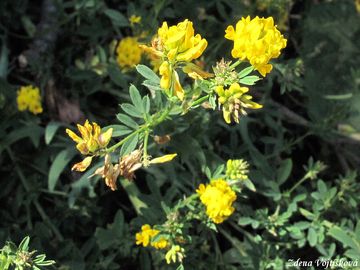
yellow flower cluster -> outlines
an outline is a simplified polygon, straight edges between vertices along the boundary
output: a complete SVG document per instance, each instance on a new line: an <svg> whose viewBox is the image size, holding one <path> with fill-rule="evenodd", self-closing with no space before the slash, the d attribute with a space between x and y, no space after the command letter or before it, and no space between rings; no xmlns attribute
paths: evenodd
<svg viewBox="0 0 360 270"><path fill-rule="evenodd" d="M242 159L236 160L231 160L231 159L227 161L226 168L226 175L229 179L234 180L244 180L248 179L248 175L249 171L248 169L249 165L246 161Z"/></svg>
<svg viewBox="0 0 360 270"><path fill-rule="evenodd" d="M81 138L72 131L70 129L66 129L66 132L72 140L73 139L77 144L76 147L80 152L81 154L86 155L94 155L97 151L106 147L110 141L112 135L113 129L111 128L105 132L101 134L101 128L97 123L93 122L92 126L87 119L83 126L77 125L79 132L80 130ZM90 165L92 161L93 156L88 156L82 161L73 165L72 170L74 170L82 172L86 170Z"/></svg>
<svg viewBox="0 0 360 270"><path fill-rule="evenodd" d="M199 188L195 191L200 195L200 199L202 203L206 206L206 213L213 222L218 224L221 223L233 213L235 209L232 205L234 201L235 201L237 197L235 192L231 188L226 181L221 179L211 181L206 187L204 184L200 184Z"/></svg>
<svg viewBox="0 0 360 270"><path fill-rule="evenodd" d="M252 101L252 95L245 94L250 90L246 87L242 87L237 83L233 83L228 89L224 89L224 86L220 85L216 87L215 91L218 95L218 100L221 105L222 103L223 117L227 124L231 123L231 115L235 122L239 123L239 119L240 115L246 115L245 108L258 109L263 107L259 104Z"/></svg>
<svg viewBox="0 0 360 270"><path fill-rule="evenodd" d="M279 31L274 24L273 17L265 18L260 18L256 16L252 21L249 16L244 18L237 22L235 30L231 25L227 27L225 38L234 41L234 46L232 52L232 56L241 60L247 59L254 68L263 76L264 76L272 70L272 65L268 63L272 58L277 58L280 54L280 50L286 47L287 41Z"/></svg>
<svg viewBox="0 0 360 270"><path fill-rule="evenodd" d="M81 138L72 131L70 129L66 129L66 133L77 143L76 147L80 152L81 154L86 155L93 154L100 149L105 148L108 144L111 138L113 129L111 128L105 132L101 134L101 128L97 123L93 122L92 126L87 119L82 127L79 123L77 126L81 136Z"/></svg>
<svg viewBox="0 0 360 270"><path fill-rule="evenodd" d="M139 46L138 39L135 37L124 37L119 43L116 50L117 54L117 62L121 68L125 71L130 69L134 67L135 65L139 64L141 60L142 52L141 48Z"/></svg>
<svg viewBox="0 0 360 270"><path fill-rule="evenodd" d="M21 111L29 110L31 113L36 114L42 113L43 109L41 103L41 98L39 88L30 85L28 86L24 86L20 88L17 92L17 102L18 110Z"/></svg>
<svg viewBox="0 0 360 270"><path fill-rule="evenodd" d="M154 237L159 234L159 230L152 229L150 225L146 224L141 227L141 232L136 233L136 244L138 245L142 245L146 248L149 244L152 246L157 249L163 249L167 247L168 245L168 241L163 237L161 237L156 241L153 240Z"/></svg>
<svg viewBox="0 0 360 270"><path fill-rule="evenodd" d="M163 22L162 26L158 29L158 33L152 42L152 47L148 47L144 45L141 46L145 51L156 56L157 57L162 59L162 62L159 68L159 73L161 76L160 86L164 89L167 94L171 96L177 96L181 101L184 97L184 91L179 81L179 77L176 69L181 63L188 67L192 67L195 65L188 65L185 63L189 63L193 60L201 56L207 46L207 41L200 36L199 34L195 35L192 22L186 19L175 26L168 26L167 22ZM188 68L185 72L187 73L194 72L194 68Z"/></svg>
<svg viewBox="0 0 360 270"><path fill-rule="evenodd" d="M178 262L182 262L184 257L186 256L184 254L185 250L181 246L177 245L173 245L170 250L166 253L165 257L167 264L170 264L171 262L176 263L178 260Z"/></svg>

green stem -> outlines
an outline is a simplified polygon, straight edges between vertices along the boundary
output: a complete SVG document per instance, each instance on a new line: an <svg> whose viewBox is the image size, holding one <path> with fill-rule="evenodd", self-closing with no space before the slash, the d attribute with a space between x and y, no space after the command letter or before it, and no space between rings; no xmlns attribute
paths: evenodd
<svg viewBox="0 0 360 270"><path fill-rule="evenodd" d="M240 60L238 60L230 66L231 69L235 69L238 65L242 63L242 61Z"/></svg>
<svg viewBox="0 0 360 270"><path fill-rule="evenodd" d="M145 131L148 133L151 128L156 126L165 120L168 115L170 112L173 105L173 103L169 103L171 104L161 113L159 117L157 117L158 113L152 116L151 118L152 120L147 123L146 124L141 126L123 139L117 143L106 150L107 154L114 151L135 135ZM145 140L146 139L147 141L146 135L144 139Z"/></svg>
<svg viewBox="0 0 360 270"><path fill-rule="evenodd" d="M306 180L308 179L308 177L304 177L300 179L287 193L288 195L292 195L290 194L300 185Z"/></svg>
<svg viewBox="0 0 360 270"><path fill-rule="evenodd" d="M145 125L136 130L120 141L111 147L106 150L107 153L113 152L114 151L119 147L122 145L131 138L137 134L140 133L145 130L149 128L147 125Z"/></svg>
<svg viewBox="0 0 360 270"><path fill-rule="evenodd" d="M149 130L146 130L145 133L144 139L144 143L143 158L146 163L148 155L147 150L148 144L149 134Z"/></svg>

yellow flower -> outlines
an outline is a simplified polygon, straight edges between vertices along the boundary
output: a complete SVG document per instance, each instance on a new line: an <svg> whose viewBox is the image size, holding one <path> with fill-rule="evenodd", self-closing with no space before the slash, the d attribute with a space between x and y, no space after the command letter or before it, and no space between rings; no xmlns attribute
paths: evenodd
<svg viewBox="0 0 360 270"><path fill-rule="evenodd" d="M170 250L166 253L165 257L167 264L170 264L171 262L176 263L177 261L182 262L183 258L185 257L184 252L185 251L184 248L183 248L178 245L173 245Z"/></svg>
<svg viewBox="0 0 360 270"><path fill-rule="evenodd" d="M200 184L199 188L195 191L200 195L200 199L202 203L206 206L206 213L209 217L214 223L222 223L226 219L233 213L235 209L232 205L237 198L236 194L227 183L227 182L221 179L211 181L206 187L204 184Z"/></svg>
<svg viewBox="0 0 360 270"><path fill-rule="evenodd" d="M244 180L248 179L248 175L249 171L248 169L249 165L246 161L242 159L236 160L231 160L231 159L227 161L226 168L226 175L229 179L234 180Z"/></svg>
<svg viewBox="0 0 360 270"><path fill-rule="evenodd" d="M142 50L139 46L139 45L138 41L136 37L126 37L121 40L118 45L116 50L117 54L117 62L122 69L126 71L127 70L132 68L136 65L139 64L141 60Z"/></svg>
<svg viewBox="0 0 360 270"><path fill-rule="evenodd" d="M17 92L17 100L18 110L21 111L29 110L31 113L36 114L42 113L43 110L41 102L41 98L39 88L30 85L28 86L22 86Z"/></svg>
<svg viewBox="0 0 360 270"><path fill-rule="evenodd" d="M139 24L140 23L142 18L140 17L142 16L131 15L129 19L130 23L132 26L136 24Z"/></svg>
<svg viewBox="0 0 360 270"><path fill-rule="evenodd" d="M249 16L237 22L236 29L231 25L227 27L225 38L234 41L234 46L232 52L232 56L241 60L247 59L254 68L263 76L264 76L272 70L272 65L268 63L270 59L279 57L280 53L280 50L286 47L287 41L277 29L275 25L272 17L266 18L255 17L252 21Z"/></svg>
<svg viewBox="0 0 360 270"><path fill-rule="evenodd" d="M217 86L215 91L218 95L218 102L222 105L223 115L224 119L228 124L231 123L231 115L235 122L239 123L239 116L247 114L245 110L246 108L257 109L262 108L262 105L259 104L252 101L252 96L245 94L250 90L246 87L242 87L237 83L233 83L228 90L221 86Z"/></svg>
<svg viewBox="0 0 360 270"><path fill-rule="evenodd" d="M141 232L136 233L136 244L139 245L143 245L143 247L147 247L149 244L157 249L162 249L166 248L168 244L167 240L163 237L159 237L161 238L156 241L153 241L152 237L153 238L157 235L158 235L160 231L151 228L150 224L146 224L141 227Z"/></svg>
<svg viewBox="0 0 360 270"><path fill-rule="evenodd" d="M66 133L77 143L76 147L80 152L80 153L84 155L93 154L100 149L105 148L108 144L111 138L113 129L111 128L105 132L101 133L101 129L99 125L95 122L91 125L87 119L83 126L77 125L79 132L80 130L81 138L72 131L70 129L66 129Z"/></svg>
<svg viewBox="0 0 360 270"><path fill-rule="evenodd" d="M158 31L158 38L160 43L160 47L164 55L171 61L182 61L189 62L201 56L207 46L207 40L200 37L202 36L198 34L194 36L194 32L193 23L187 19L174 26L168 27L167 22L163 22L162 26Z"/></svg>
<svg viewBox="0 0 360 270"><path fill-rule="evenodd" d="M146 52L154 56L153 59L161 59L162 63L159 68L159 74L162 76L160 85L169 96L177 96L181 101L184 97L184 90L182 89L176 69L179 65L187 63L200 57L208 45L206 39L201 38L199 34L195 35L192 21L187 20L187 19L173 26L168 26L167 22L163 22L162 26L158 30L157 36L152 41L152 46L150 47L143 45L139 45ZM194 68L188 72L194 72ZM201 73L198 68L197 70L199 74ZM194 77L194 73L191 73L192 77ZM169 90L173 90L173 92L169 92Z"/></svg>

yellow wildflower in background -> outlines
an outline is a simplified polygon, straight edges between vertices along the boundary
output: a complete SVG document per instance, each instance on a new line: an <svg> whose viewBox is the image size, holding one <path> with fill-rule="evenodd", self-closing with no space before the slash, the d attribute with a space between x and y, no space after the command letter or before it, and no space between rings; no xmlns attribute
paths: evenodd
<svg viewBox="0 0 360 270"><path fill-rule="evenodd" d="M358 13L360 13L360 0L355 0L354 3L355 1L355 6Z"/></svg>
<svg viewBox="0 0 360 270"><path fill-rule="evenodd" d="M237 197L235 192L231 188L226 181L221 179L211 181L209 185L200 184L199 188L195 191L200 195L200 200L206 207L206 213L209 217L214 223L222 223L226 219L233 213L235 209L232 205Z"/></svg>
<svg viewBox="0 0 360 270"><path fill-rule="evenodd" d="M177 96L181 101L184 97L184 91L181 86L176 68L180 65L185 66L193 60L199 58L207 47L207 40L202 38L201 35L195 33L192 22L187 19L173 26L168 26L167 22L163 22L162 26L158 30L158 34L152 41L152 47L141 45L145 52L154 55L154 57L161 59L162 62L159 68L159 73L161 76L160 86L165 90L168 95ZM186 69L189 73L195 71L191 68ZM168 92L172 89L173 93Z"/></svg>
<svg viewBox="0 0 360 270"><path fill-rule="evenodd" d="M157 249L163 249L167 247L168 243L166 239L162 237L156 241L152 241L152 238L159 234L159 230L152 229L150 225L146 224L141 227L141 232L136 233L136 244L139 245L143 245L143 247L147 247L149 244Z"/></svg>
<svg viewBox="0 0 360 270"><path fill-rule="evenodd" d="M41 102L41 98L39 88L30 85L28 86L22 86L17 92L17 103L18 109L19 111L23 111L28 110L35 115L43 112L43 110Z"/></svg>
<svg viewBox="0 0 360 270"><path fill-rule="evenodd" d="M226 175L229 179L234 180L244 180L248 179L248 175L249 171L248 169L249 165L246 161L242 159L236 160L231 160L231 159L227 161L226 166Z"/></svg>
<svg viewBox="0 0 360 270"><path fill-rule="evenodd" d="M272 65L268 63L272 58L277 58L280 54L280 50L286 47L287 41L277 29L275 25L272 17L266 18L259 18L258 16L251 20L249 15L248 17L244 18L237 22L235 30L231 25L227 27L225 38L234 41L234 46L232 52L232 56L241 60L247 59L254 68L263 76L264 76L272 70Z"/></svg>
<svg viewBox="0 0 360 270"><path fill-rule="evenodd" d="M262 108L262 105L259 104L252 101L252 96L245 94L250 90L246 87L242 87L237 83L233 83L229 89L224 89L224 86L217 86L215 91L218 95L218 102L222 105L223 115L224 119L228 124L231 123L231 115L235 122L239 123L239 119L240 115L245 115L247 114L245 110L246 108L257 109Z"/></svg>
<svg viewBox="0 0 360 270"><path fill-rule="evenodd" d="M105 132L101 133L101 128L97 123L93 122L92 126L87 119L85 123L82 127L80 124L77 125L79 132L80 130L81 138L72 131L70 129L66 129L66 133L77 143L76 147L80 152L80 153L84 155L93 154L98 150L106 147L110 141L112 134L113 129L111 128Z"/></svg>
<svg viewBox="0 0 360 270"><path fill-rule="evenodd" d="M142 23L141 22L141 18L142 20L141 16L131 15L129 19L129 21L131 25L132 26L136 24Z"/></svg>
<svg viewBox="0 0 360 270"><path fill-rule="evenodd" d="M142 54L142 50L139 46L138 39L135 37L126 37L121 40L118 45L116 50L117 54L117 62L122 69L126 71L132 68L136 65L140 63Z"/></svg>

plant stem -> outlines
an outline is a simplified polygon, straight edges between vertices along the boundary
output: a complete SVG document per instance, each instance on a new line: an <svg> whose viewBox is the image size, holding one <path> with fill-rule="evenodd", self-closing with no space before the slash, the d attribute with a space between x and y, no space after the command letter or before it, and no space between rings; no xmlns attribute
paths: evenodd
<svg viewBox="0 0 360 270"><path fill-rule="evenodd" d="M147 157L148 155L147 151L148 143L149 134L149 130L146 130L145 132L144 139L144 143L143 158L143 159L146 163L148 159Z"/></svg>
<svg viewBox="0 0 360 270"><path fill-rule="evenodd" d="M240 60L238 60L230 66L231 69L235 69L238 65L242 63L242 61Z"/></svg>
<svg viewBox="0 0 360 270"><path fill-rule="evenodd" d="M156 114L151 117L151 121L141 126L123 139L117 143L106 150L107 154L114 151L135 135L140 133L144 131L148 133L149 135L149 130L164 121L170 112L173 105L173 103L170 103L170 105L166 107L160 115L159 117L155 117L159 114ZM143 141L147 140L146 135Z"/></svg>
<svg viewBox="0 0 360 270"><path fill-rule="evenodd" d="M120 141L106 150L107 153L113 152L114 151L135 135L142 132L143 131L149 128L147 125L145 125L136 130Z"/></svg>
<svg viewBox="0 0 360 270"><path fill-rule="evenodd" d="M309 178L307 177L304 176L304 177L299 180L287 193L288 195L292 195L290 194L300 185L306 180Z"/></svg>

